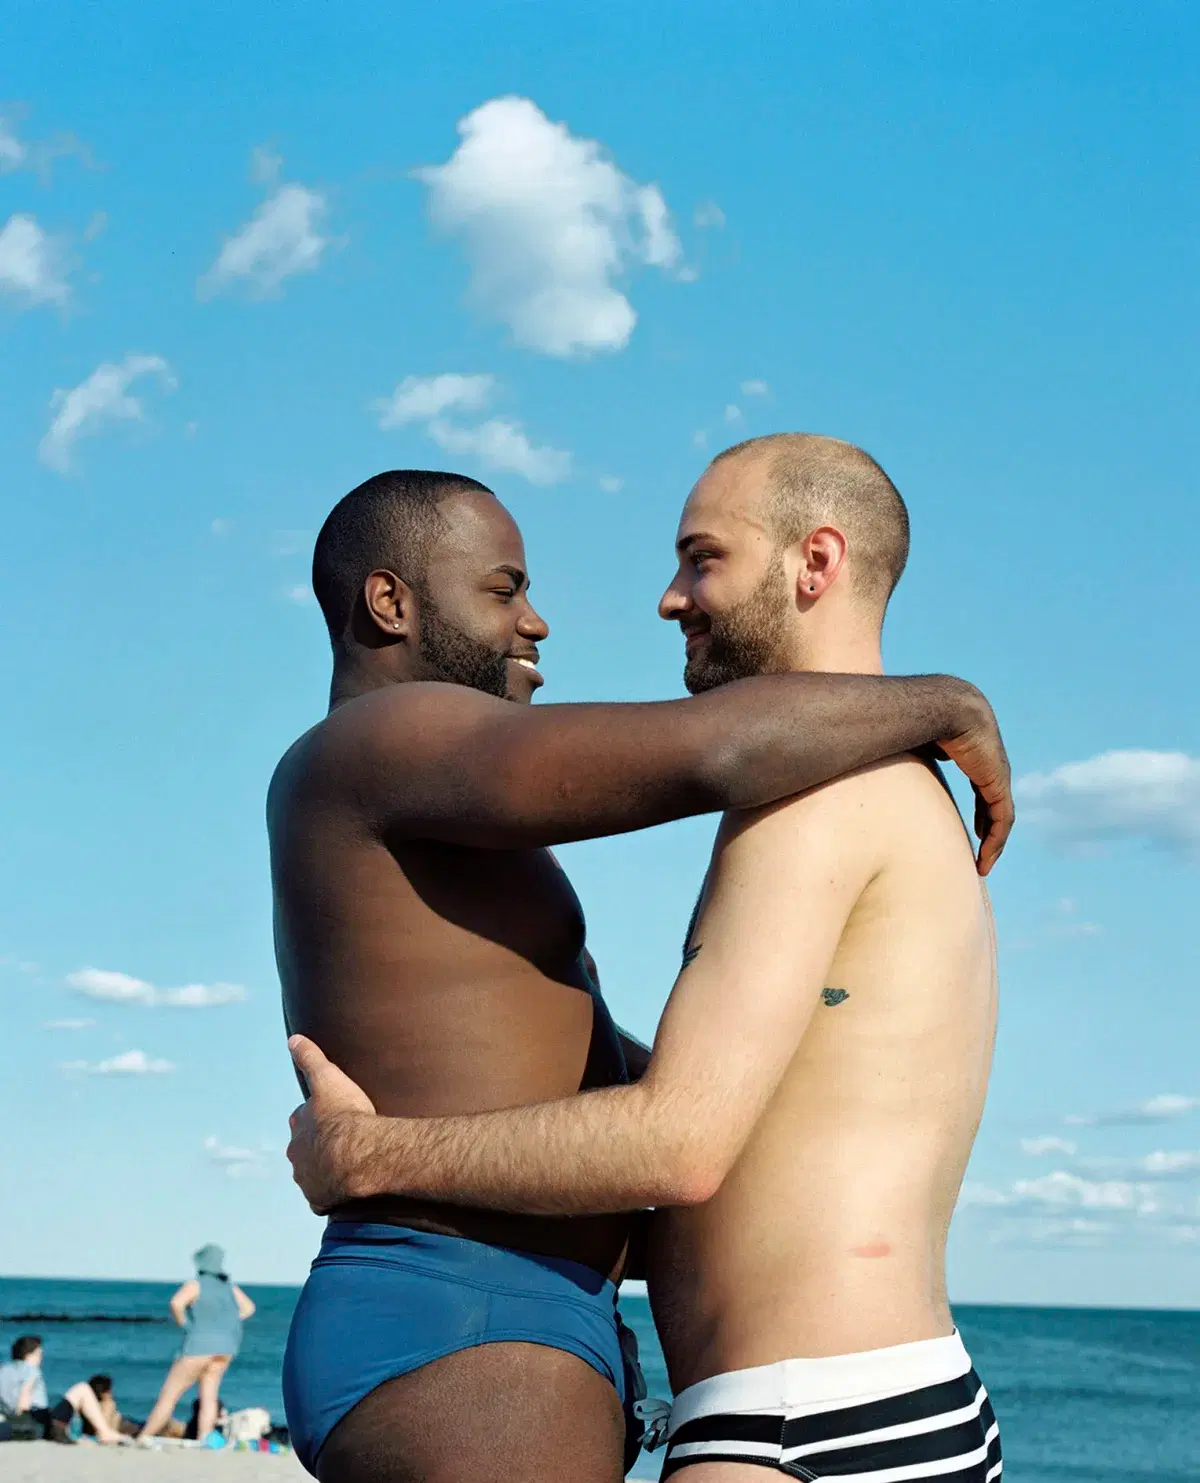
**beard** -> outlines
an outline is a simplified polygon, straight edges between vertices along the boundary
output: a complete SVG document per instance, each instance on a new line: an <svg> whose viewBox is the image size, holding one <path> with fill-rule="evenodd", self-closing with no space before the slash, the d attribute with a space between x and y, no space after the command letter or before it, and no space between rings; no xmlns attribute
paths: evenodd
<svg viewBox="0 0 1200 1483"><path fill-rule="evenodd" d="M425 679L461 685L506 700L514 699L509 690L506 655L473 638L441 615L435 604L425 597L421 602L419 651L426 670Z"/></svg>
<svg viewBox="0 0 1200 1483"><path fill-rule="evenodd" d="M710 618L710 640L704 651L686 662L683 678L689 693L696 695L736 680L772 672L790 599L783 567L780 563L770 569L751 593L722 616Z"/></svg>

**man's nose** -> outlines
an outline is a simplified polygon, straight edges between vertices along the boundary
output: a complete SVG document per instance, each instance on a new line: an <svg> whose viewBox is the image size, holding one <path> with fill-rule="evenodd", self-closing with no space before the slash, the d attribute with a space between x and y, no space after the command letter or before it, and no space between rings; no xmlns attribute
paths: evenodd
<svg viewBox="0 0 1200 1483"><path fill-rule="evenodd" d="M545 620L527 603L525 610L518 620L517 629L522 636L539 642L547 638L549 634L549 627Z"/></svg>
<svg viewBox="0 0 1200 1483"><path fill-rule="evenodd" d="M668 621L676 621L691 608L692 602L690 597L681 585L679 577L676 577L665 590L658 605L658 613L661 618Z"/></svg>

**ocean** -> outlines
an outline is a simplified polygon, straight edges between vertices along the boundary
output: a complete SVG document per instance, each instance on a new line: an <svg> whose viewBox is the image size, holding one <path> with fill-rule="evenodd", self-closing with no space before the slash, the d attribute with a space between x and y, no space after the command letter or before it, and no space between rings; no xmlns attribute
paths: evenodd
<svg viewBox="0 0 1200 1483"><path fill-rule="evenodd" d="M1007 1483L1197 1483L1200 1478L1200 1312L1098 1310L961 1306L955 1317L992 1397L1001 1424ZM0 1352L5 1355L18 1333L39 1332L45 1340L47 1381L52 1394L96 1372L111 1373L120 1409L135 1418L146 1415L178 1344L178 1332L166 1318L172 1284L0 1278ZM281 1421L280 1364L297 1288L244 1285L259 1307L246 1329L244 1348L228 1374L222 1394L230 1409L262 1405ZM622 1313L638 1333L651 1395L667 1396L665 1372L644 1296L629 1295L622 1299ZM658 1476L654 1458L644 1458L634 1477L650 1479Z"/></svg>

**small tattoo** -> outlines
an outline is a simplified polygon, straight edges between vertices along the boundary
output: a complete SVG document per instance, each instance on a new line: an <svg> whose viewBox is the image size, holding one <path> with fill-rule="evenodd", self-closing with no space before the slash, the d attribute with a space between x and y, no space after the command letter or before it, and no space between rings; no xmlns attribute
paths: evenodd
<svg viewBox="0 0 1200 1483"><path fill-rule="evenodd" d="M832 1007L839 1005L849 997L849 991L839 988L827 988L822 989L822 999L825 1005Z"/></svg>
<svg viewBox="0 0 1200 1483"><path fill-rule="evenodd" d="M695 945L686 949L683 954L681 966L681 971L689 966L699 953L702 947L702 943L696 943Z"/></svg>

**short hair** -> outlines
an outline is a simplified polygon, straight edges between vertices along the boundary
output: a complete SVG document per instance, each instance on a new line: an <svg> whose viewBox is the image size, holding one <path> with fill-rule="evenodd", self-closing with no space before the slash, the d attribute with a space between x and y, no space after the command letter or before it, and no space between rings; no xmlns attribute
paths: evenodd
<svg viewBox="0 0 1200 1483"><path fill-rule="evenodd" d="M909 552L910 532L908 512L902 497L880 465L862 449L837 439L802 433L779 433L747 440L721 452L712 461L713 466L739 455L760 453L769 458L768 523L781 548L800 540L824 521L837 525L847 535L856 587L862 596L885 607L904 570Z"/></svg>
<svg viewBox="0 0 1200 1483"><path fill-rule="evenodd" d="M111 1377L106 1374L97 1374L90 1377L87 1383L98 1399L111 1394L113 1390L113 1383Z"/></svg>
<svg viewBox="0 0 1200 1483"><path fill-rule="evenodd" d="M470 491L491 495L492 491L472 478L452 473L417 470L399 470L380 473L359 485L339 501L323 524L315 544L312 571L313 588L335 646L347 631L356 600L370 571L387 568L415 589L422 590L431 545L445 526L438 507L453 494Z"/></svg>
<svg viewBox="0 0 1200 1483"><path fill-rule="evenodd" d="M11 1356L14 1361L23 1361L30 1355L43 1347L43 1342L40 1336L32 1335L24 1335L17 1338L14 1342L11 1349Z"/></svg>

